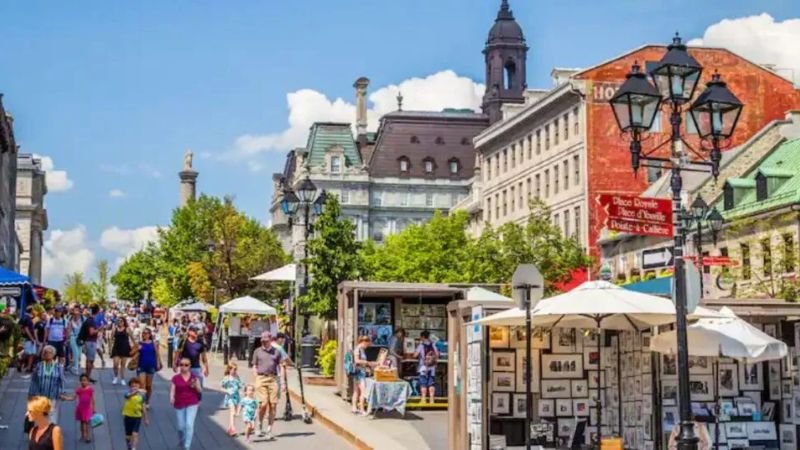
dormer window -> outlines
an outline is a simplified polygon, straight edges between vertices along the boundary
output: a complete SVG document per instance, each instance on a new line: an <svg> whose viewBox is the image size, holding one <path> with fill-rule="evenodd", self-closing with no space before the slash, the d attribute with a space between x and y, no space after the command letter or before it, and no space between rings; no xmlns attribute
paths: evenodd
<svg viewBox="0 0 800 450"><path fill-rule="evenodd" d="M423 161L425 172L427 174L431 174L434 172L435 164L434 166L434 161L432 159L428 158Z"/></svg>
<svg viewBox="0 0 800 450"><path fill-rule="evenodd" d="M466 137L463 137L461 140L461 145L470 145L470 139Z"/></svg>
<svg viewBox="0 0 800 450"><path fill-rule="evenodd" d="M331 156L330 161L330 172L334 174L338 174L342 172L342 166L341 162L342 160L341 156Z"/></svg>
<svg viewBox="0 0 800 450"><path fill-rule="evenodd" d="M436 138L435 143L438 145L444 145L445 143L445 142L443 138L439 136L439 137Z"/></svg>
<svg viewBox="0 0 800 450"><path fill-rule="evenodd" d="M418 137L414 135L415 136L411 136L410 141L410 143L414 144L418 144L420 142Z"/></svg>
<svg viewBox="0 0 800 450"><path fill-rule="evenodd" d="M400 172L404 174L408 173L410 169L410 162L408 158L404 156L400 158L399 159L399 164Z"/></svg>
<svg viewBox="0 0 800 450"><path fill-rule="evenodd" d="M460 164L458 159L454 158L451 158L448 163L451 176L452 175L457 175L460 169Z"/></svg>

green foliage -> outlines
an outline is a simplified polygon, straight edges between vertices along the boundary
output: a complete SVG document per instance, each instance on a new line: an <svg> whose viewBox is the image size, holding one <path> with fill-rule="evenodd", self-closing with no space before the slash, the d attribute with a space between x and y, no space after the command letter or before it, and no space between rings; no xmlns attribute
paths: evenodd
<svg viewBox="0 0 800 450"><path fill-rule="evenodd" d="M320 348L317 358L317 362L320 368L322 375L329 377L334 375L335 371L337 348L337 341L333 340L329 340Z"/></svg>
<svg viewBox="0 0 800 450"><path fill-rule="evenodd" d="M75 273L66 275L63 288L63 298L66 303L73 303L88 304L92 303L93 298L91 284L85 280L83 275L80 271Z"/></svg>
<svg viewBox="0 0 800 450"><path fill-rule="evenodd" d="M110 274L108 261L104 259L98 261L95 267L96 267L97 277L95 281L91 282L90 286L93 298L100 303L106 303L109 299L109 290Z"/></svg>
<svg viewBox="0 0 800 450"><path fill-rule="evenodd" d="M304 262L309 267L310 283L306 294L298 299L298 306L301 311L309 312L328 319L336 319L338 286L342 281L356 279L359 275L361 263L359 256L360 245L355 237L355 225L351 221L342 219L340 206L336 197L328 196L322 213L314 223L315 236L308 241L308 259Z"/></svg>
<svg viewBox="0 0 800 450"><path fill-rule="evenodd" d="M116 297L123 300L134 301L145 297L146 293L151 291L153 285L159 272L157 267L158 263L158 250L154 243L127 258L120 266L117 271L111 278L111 282L116 288Z"/></svg>

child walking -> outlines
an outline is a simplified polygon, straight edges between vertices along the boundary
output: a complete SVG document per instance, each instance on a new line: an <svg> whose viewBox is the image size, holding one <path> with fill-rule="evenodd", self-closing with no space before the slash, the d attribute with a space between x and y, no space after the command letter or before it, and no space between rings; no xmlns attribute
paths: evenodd
<svg viewBox="0 0 800 450"><path fill-rule="evenodd" d="M138 443L138 435L142 420L146 426L150 424L147 411L145 407L146 393L141 387L139 379L135 377L128 380L129 390L126 394L122 412L123 416L127 447L128 450L135 450Z"/></svg>
<svg viewBox="0 0 800 450"><path fill-rule="evenodd" d="M225 368L224 376L221 382L222 387L226 393L224 400L223 407L228 408L229 412L229 427L227 431L229 435L233 437L237 435L235 424L235 417L239 412L239 407L241 400L241 396L242 382L237 372L238 368L237 363L231 362Z"/></svg>
<svg viewBox="0 0 800 450"><path fill-rule="evenodd" d="M259 404L255 397L255 387L252 385L247 385L245 389L245 396L240 403L240 409L245 426L245 435L248 441L252 441L252 435L255 429L256 415Z"/></svg>
<svg viewBox="0 0 800 450"><path fill-rule="evenodd" d="M79 378L80 385L75 392L76 403L75 418L80 424L81 440L86 443L91 442L91 430L90 421L96 410L94 395L94 391L89 379L88 375L84 373Z"/></svg>

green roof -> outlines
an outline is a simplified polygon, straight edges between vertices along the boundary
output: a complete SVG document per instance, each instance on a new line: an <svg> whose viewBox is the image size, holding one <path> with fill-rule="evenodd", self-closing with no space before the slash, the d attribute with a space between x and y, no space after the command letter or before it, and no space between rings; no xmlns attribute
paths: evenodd
<svg viewBox="0 0 800 450"><path fill-rule="evenodd" d="M350 125L346 123L335 123L317 122L312 125L309 135L306 150L308 152L307 163L313 166L325 165L325 154L329 147L334 146L341 146L343 149L347 168L361 164L361 160L354 141Z"/></svg>
<svg viewBox="0 0 800 450"><path fill-rule="evenodd" d="M724 202L721 198L718 207L727 220L755 214L772 209L790 205L800 203L800 139L795 138L786 141L773 150L761 163L747 174L745 178L736 178L728 179L727 183L734 187L755 187L755 176L760 172L765 175L786 178L786 180L781 184L763 200L757 200L755 189L750 191L737 202L734 208L723 211Z"/></svg>

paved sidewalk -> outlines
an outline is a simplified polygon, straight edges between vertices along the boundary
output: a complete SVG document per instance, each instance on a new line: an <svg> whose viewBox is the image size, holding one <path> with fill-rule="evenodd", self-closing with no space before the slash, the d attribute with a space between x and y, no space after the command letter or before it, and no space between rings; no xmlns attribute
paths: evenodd
<svg viewBox="0 0 800 450"><path fill-rule="evenodd" d="M277 439L272 442L245 442L243 437L230 438L226 434L228 412L219 408L224 395L219 389L219 381L222 375L221 363L212 365L212 374L206 385L202 403L195 425L195 435L192 450L217 450L224 449L239 450L264 448L277 449L322 448L334 450L343 450L353 447L317 422L308 426L298 419L290 422L277 421L274 430ZM122 450L126 449L121 413L122 401L127 388L111 383L113 377L110 369L101 369L94 375L99 379L94 389L98 411L106 417L106 424L94 430L94 441L90 444L79 442L79 429L74 417L75 402L60 402L59 422L65 435L65 450ZM30 380L22 379L16 370L12 370L0 383L0 424L9 425L9 429L0 430L0 449L5 450L27 450L27 438L22 431L28 391ZM166 367L155 379L151 411L151 422L149 427L142 427L139 450L171 450L177 448L177 434L174 410L169 404L169 379L174 373ZM67 376L67 393L73 393L78 377ZM247 383L250 376L249 371L240 369L241 375ZM243 426L239 420L238 425L240 432ZM284 411L281 405L278 411Z"/></svg>

